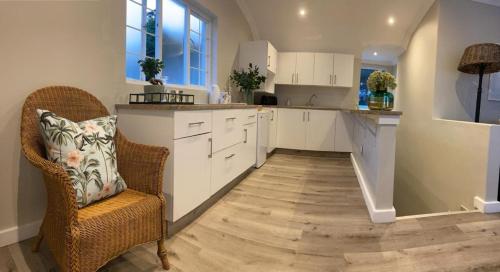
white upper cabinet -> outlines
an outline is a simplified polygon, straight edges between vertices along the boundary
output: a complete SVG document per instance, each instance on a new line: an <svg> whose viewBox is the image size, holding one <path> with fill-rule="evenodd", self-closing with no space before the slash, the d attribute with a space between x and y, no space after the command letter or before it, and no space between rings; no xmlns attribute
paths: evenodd
<svg viewBox="0 0 500 272"><path fill-rule="evenodd" d="M240 44L239 61L239 68L247 70L249 63L251 63L259 67L260 74L266 76L266 81L263 85L259 91L263 91L271 93L274 93L275 77L277 69L278 54L277 51L271 43L267 41L261 40L263 41L254 41L242 43Z"/></svg>
<svg viewBox="0 0 500 272"><path fill-rule="evenodd" d="M353 83L354 63L354 56L345 54L321 53L289 52L278 53L277 81L276 84L301 85L310 85L336 87L352 87Z"/></svg>
<svg viewBox="0 0 500 272"><path fill-rule="evenodd" d="M315 60L314 65L314 85L323 86L333 86L334 68L334 54L328 53L315 53L314 56Z"/></svg>
<svg viewBox="0 0 500 272"><path fill-rule="evenodd" d="M314 63L315 61L314 57L314 53L305 53L299 52L301 53L297 53L297 58L295 70L296 70L296 75L295 84L300 85L313 85L314 79Z"/></svg>
<svg viewBox="0 0 500 272"><path fill-rule="evenodd" d="M297 53L293 52L279 52L278 55L278 62L277 84L295 84L295 74L296 70L295 69L297 61Z"/></svg>
<svg viewBox="0 0 500 272"><path fill-rule="evenodd" d="M334 69L333 67L334 73L333 86L340 87L353 87L354 60L354 56L345 54L334 54Z"/></svg>

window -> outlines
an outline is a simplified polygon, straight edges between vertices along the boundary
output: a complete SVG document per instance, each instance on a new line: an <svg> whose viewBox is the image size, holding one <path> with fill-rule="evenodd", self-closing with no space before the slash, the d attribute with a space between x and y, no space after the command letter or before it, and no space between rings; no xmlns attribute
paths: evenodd
<svg viewBox="0 0 500 272"><path fill-rule="evenodd" d="M361 69L360 78L359 99L359 106L363 107L367 107L368 105L368 101L369 91L367 86L367 82L369 75L373 72L377 70L378 69L368 68L363 68Z"/></svg>
<svg viewBox="0 0 500 272"><path fill-rule="evenodd" d="M128 79L145 80L136 61L145 57L158 58L162 59L165 65L161 75L164 82L171 85L190 86L206 88L208 84L210 61L210 32L211 22L209 18L185 2L174 0L141 0L127 0L127 26L126 73Z"/></svg>

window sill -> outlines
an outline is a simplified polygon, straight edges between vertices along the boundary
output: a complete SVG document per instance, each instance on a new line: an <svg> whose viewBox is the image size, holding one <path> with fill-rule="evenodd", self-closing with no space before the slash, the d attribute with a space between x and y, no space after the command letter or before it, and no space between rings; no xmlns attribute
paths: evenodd
<svg viewBox="0 0 500 272"><path fill-rule="evenodd" d="M198 91L209 92L209 89L206 87L198 86L186 85L168 84L164 84L165 87L171 89L176 89L194 91ZM140 80L130 79L127 78L126 81L127 84L145 86L150 84L149 82Z"/></svg>

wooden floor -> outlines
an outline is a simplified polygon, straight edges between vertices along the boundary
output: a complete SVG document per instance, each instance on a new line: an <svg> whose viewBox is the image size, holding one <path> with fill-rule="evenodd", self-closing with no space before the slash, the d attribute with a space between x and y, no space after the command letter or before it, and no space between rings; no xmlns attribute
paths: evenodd
<svg viewBox="0 0 500 272"><path fill-rule="evenodd" d="M173 271L207 271L211 272L226 271L371 271L500 271L500 216L471 213L399 220L392 224L371 224L362 195L350 162L348 158L313 157L289 154L274 154L263 167L253 172L221 200L197 220L168 241L169 255ZM0 248L0 271L57 271L47 248L43 246L41 253L36 254L30 253L31 240ZM102 271L160 271L155 243L135 248L108 264Z"/></svg>

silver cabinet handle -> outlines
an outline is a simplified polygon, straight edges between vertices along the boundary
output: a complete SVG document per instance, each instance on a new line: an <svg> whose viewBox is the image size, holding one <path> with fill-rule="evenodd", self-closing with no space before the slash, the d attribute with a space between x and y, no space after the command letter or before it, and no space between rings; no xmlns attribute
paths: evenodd
<svg viewBox="0 0 500 272"><path fill-rule="evenodd" d="M292 84L294 84L294 79L295 73L292 73Z"/></svg>
<svg viewBox="0 0 500 272"><path fill-rule="evenodd" d="M247 143L248 133L248 129L244 129L245 134L244 143Z"/></svg>
<svg viewBox="0 0 500 272"><path fill-rule="evenodd" d="M257 116L255 115L252 115L248 116L248 118L255 118Z"/></svg>
<svg viewBox="0 0 500 272"><path fill-rule="evenodd" d="M334 84L336 84L336 80L337 76L335 74L334 79Z"/></svg>
<svg viewBox="0 0 500 272"><path fill-rule="evenodd" d="M271 121L274 121L274 110L273 111L272 109L271 114L272 112Z"/></svg>
<svg viewBox="0 0 500 272"><path fill-rule="evenodd" d="M235 117L230 117L226 118L226 121L234 120L238 118Z"/></svg>
<svg viewBox="0 0 500 272"><path fill-rule="evenodd" d="M205 123L206 122L202 121L200 122L192 122L188 124L190 126L201 125Z"/></svg>
<svg viewBox="0 0 500 272"><path fill-rule="evenodd" d="M308 112L308 123L310 120L310 112Z"/></svg>
<svg viewBox="0 0 500 272"><path fill-rule="evenodd" d="M268 62L267 67L270 67L270 57L272 56L268 56Z"/></svg>
<svg viewBox="0 0 500 272"><path fill-rule="evenodd" d="M303 122L305 122L305 110L303 113Z"/></svg>
<svg viewBox="0 0 500 272"><path fill-rule="evenodd" d="M225 157L225 159L229 159L235 156L235 153L234 153L230 155Z"/></svg>
<svg viewBox="0 0 500 272"><path fill-rule="evenodd" d="M212 138L208 138L208 140L210 144L210 151L208 157L208 158L212 158L213 150L213 142Z"/></svg>

